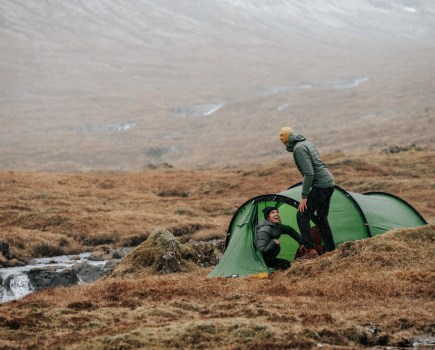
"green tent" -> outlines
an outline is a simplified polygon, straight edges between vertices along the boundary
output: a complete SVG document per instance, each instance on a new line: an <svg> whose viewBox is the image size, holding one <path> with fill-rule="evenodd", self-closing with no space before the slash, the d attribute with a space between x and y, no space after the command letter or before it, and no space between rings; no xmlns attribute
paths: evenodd
<svg viewBox="0 0 435 350"><path fill-rule="evenodd" d="M331 200L330 211L328 217L336 246L344 242L357 240L372 237L385 232L393 228L414 227L428 224L425 220L414 208L401 198L384 192L370 192L362 194L353 193L336 186ZM266 206L274 206L279 209L282 223L290 226L299 232L296 219L298 200L301 196L302 184L299 183L280 193L261 195L248 200L237 210L232 219L227 232L225 252L218 264L209 275L209 277L224 277L253 275L262 272L270 273L274 271L266 266L261 255L255 245L255 228L258 222L263 218L262 209ZM281 235L281 252L278 257L292 261L299 245L289 235ZM311 222L313 227L316 222Z"/></svg>

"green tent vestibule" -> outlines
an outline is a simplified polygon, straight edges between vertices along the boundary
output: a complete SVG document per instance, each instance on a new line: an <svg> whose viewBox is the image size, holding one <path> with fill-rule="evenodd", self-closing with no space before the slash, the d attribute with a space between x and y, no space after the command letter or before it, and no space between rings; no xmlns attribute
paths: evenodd
<svg viewBox="0 0 435 350"><path fill-rule="evenodd" d="M328 218L336 246L347 241L353 241L376 236L393 228L414 227L427 224L426 220L409 204L402 199L389 193L379 192L370 192L362 194L348 192L336 185L332 198ZM247 201L237 210L232 219L227 232L225 252L216 266L210 273L208 277L225 277L253 275L263 272L270 273L275 270L267 267L255 244L255 228L257 224L263 217L262 209L269 205L279 208L282 224L291 226L299 232L296 216L302 189L302 183L299 183L278 194L268 194L255 197ZM277 257L293 261L298 245L289 235L282 235L280 239L281 243L281 254ZM312 222L312 227L316 224Z"/></svg>

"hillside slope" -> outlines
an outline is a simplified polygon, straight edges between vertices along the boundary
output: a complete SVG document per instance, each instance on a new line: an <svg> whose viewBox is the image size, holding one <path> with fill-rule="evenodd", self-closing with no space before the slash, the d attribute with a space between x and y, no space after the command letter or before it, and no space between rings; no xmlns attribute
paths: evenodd
<svg viewBox="0 0 435 350"><path fill-rule="evenodd" d="M243 164L270 163L270 157L286 157L276 135L282 126L289 125L314 140L322 152L341 150L352 152L378 151L391 145L433 147L434 129L426 127L434 121L435 8L432 1L357 1L269 1L265 0L215 1L200 2L191 0L158 2L149 0L131 1L6 1L0 3L0 75L4 83L0 87L0 169L27 171L139 170L148 165L166 162L186 169Z"/></svg>

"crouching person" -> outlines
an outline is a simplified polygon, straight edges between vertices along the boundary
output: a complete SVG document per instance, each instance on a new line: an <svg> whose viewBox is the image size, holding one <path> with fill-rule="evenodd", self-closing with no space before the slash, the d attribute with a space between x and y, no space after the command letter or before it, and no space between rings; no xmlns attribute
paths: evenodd
<svg viewBox="0 0 435 350"><path fill-rule="evenodd" d="M279 210L274 207L269 206L263 209L264 218L257 226L256 244L262 255L267 266L276 269L281 269L283 270L289 268L291 264L288 260L277 258L277 257L281 250L279 237L283 234L288 234L301 245L302 243L302 238L296 231L289 226L281 224Z"/></svg>

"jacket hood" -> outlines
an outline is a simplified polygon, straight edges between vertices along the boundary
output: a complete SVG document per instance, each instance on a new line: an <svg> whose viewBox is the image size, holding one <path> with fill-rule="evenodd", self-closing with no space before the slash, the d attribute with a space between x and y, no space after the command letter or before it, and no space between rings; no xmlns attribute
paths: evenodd
<svg viewBox="0 0 435 350"><path fill-rule="evenodd" d="M301 141L305 141L306 139L305 137L299 134L293 134L289 139L286 148L288 152L293 152L294 148L297 143Z"/></svg>

